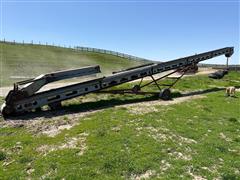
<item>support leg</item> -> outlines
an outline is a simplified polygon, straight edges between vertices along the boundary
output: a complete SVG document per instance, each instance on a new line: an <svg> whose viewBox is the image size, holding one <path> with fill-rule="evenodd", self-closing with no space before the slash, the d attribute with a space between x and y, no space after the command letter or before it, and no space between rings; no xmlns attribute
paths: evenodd
<svg viewBox="0 0 240 180"><path fill-rule="evenodd" d="M228 65L229 59L227 56L226 65L226 69L228 70L229 69Z"/></svg>
<svg viewBox="0 0 240 180"><path fill-rule="evenodd" d="M61 101L57 102L56 102L48 104L48 106L49 106L51 110L57 110L62 108L62 106Z"/></svg>
<svg viewBox="0 0 240 180"><path fill-rule="evenodd" d="M141 80L139 84L140 88L143 81L143 78L141 78Z"/></svg>
<svg viewBox="0 0 240 180"><path fill-rule="evenodd" d="M153 81L156 85L158 88L160 92L161 90L161 89L157 82L151 74L151 77Z"/></svg>
<svg viewBox="0 0 240 180"><path fill-rule="evenodd" d="M133 94L134 93L138 93L141 89L141 84L143 80L143 78L142 78L139 84L134 86L132 89Z"/></svg>

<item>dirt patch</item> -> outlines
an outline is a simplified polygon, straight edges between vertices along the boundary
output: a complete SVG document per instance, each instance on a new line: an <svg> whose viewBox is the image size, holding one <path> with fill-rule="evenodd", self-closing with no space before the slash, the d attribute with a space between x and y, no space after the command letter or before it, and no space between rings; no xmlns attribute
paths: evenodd
<svg viewBox="0 0 240 180"><path fill-rule="evenodd" d="M188 171L188 173L192 178L194 180L207 180L207 179L199 175L197 175L192 172L191 171L191 167Z"/></svg>
<svg viewBox="0 0 240 180"><path fill-rule="evenodd" d="M145 132L147 131L149 137L151 137L155 140L161 142L171 141L180 146L184 147L184 153L177 151L176 150L176 149L169 148L163 151L175 159L179 159L187 161L190 161L192 158L191 154L195 154L192 149L188 146L185 145L195 144L198 142L193 139L189 139L191 138L184 137L178 134L175 134L168 129L163 127L157 127L159 128L151 127L137 127L136 130L138 131L138 135L139 134L144 131Z"/></svg>
<svg viewBox="0 0 240 180"><path fill-rule="evenodd" d="M70 124L64 124L66 125L61 125L57 127L52 129L52 132L48 131L44 131L41 133L53 136L55 136L59 130L60 131L65 129L69 130L68 129L72 128L72 125Z"/></svg>
<svg viewBox="0 0 240 180"><path fill-rule="evenodd" d="M16 128L23 127L27 129L30 132L36 135L41 135L43 134L52 137L56 136L64 130L68 130L75 126L79 124L82 119L87 116L97 112L101 110L99 110L91 111L78 113L74 113L66 115L64 110L61 110L56 113L56 112L47 111L45 112L40 112L44 114L44 116L42 117L32 117L34 118L28 117L32 120L20 120L22 119L15 120L7 119L9 120L0 122L0 126L3 127L12 127ZM32 116L30 115L25 115L24 117L28 116ZM50 118L45 118L49 116ZM54 116L53 114L55 114L55 118Z"/></svg>
<svg viewBox="0 0 240 180"><path fill-rule="evenodd" d="M149 170L145 172L145 173L137 175L131 175L130 179L133 180L150 179L148 178L150 178L156 174L157 173L153 170Z"/></svg>
<svg viewBox="0 0 240 180"><path fill-rule="evenodd" d="M83 133L79 135L80 136L65 139L65 142L59 145L43 145L37 148L37 151L45 156L49 153L53 151L61 150L66 149L77 149L79 150L78 155L82 155L85 151L87 148L85 141L86 141L86 137L89 135L85 133Z"/></svg>
<svg viewBox="0 0 240 180"><path fill-rule="evenodd" d="M176 159L181 160L189 161L192 160L192 156L188 154L183 154L185 153L174 151L176 152L170 152L169 155Z"/></svg>
<svg viewBox="0 0 240 180"><path fill-rule="evenodd" d="M171 166L172 165L165 160L161 160L161 164L160 167L161 173L163 173L168 170Z"/></svg>
<svg viewBox="0 0 240 180"><path fill-rule="evenodd" d="M203 75L213 73L217 71L218 71L218 70L210 68L199 68L197 73L193 75Z"/></svg>
<svg viewBox="0 0 240 180"><path fill-rule="evenodd" d="M32 174L35 170L35 169L30 168L26 170L26 171L28 175Z"/></svg>
<svg viewBox="0 0 240 180"><path fill-rule="evenodd" d="M119 132L120 131L122 126L120 125L121 126L112 127L111 130L117 132Z"/></svg>
<svg viewBox="0 0 240 180"><path fill-rule="evenodd" d="M158 100L147 102L136 103L128 105L121 105L121 107L127 107L129 112L129 113L136 114L144 114L152 112L156 112L159 110L155 107L158 106L165 106L169 105L178 104L187 101L195 99L203 98L206 96L200 95L192 95L194 96L190 96L175 98L173 99L168 101Z"/></svg>
<svg viewBox="0 0 240 180"><path fill-rule="evenodd" d="M228 142L231 142L232 140L232 139L227 137L222 131L219 135L220 138Z"/></svg>
<svg viewBox="0 0 240 180"><path fill-rule="evenodd" d="M156 107L152 106L143 107L145 106L141 104L142 105L133 105L128 108L128 111L132 114L141 115L146 114L152 112L157 112L158 110Z"/></svg>
<svg viewBox="0 0 240 180"><path fill-rule="evenodd" d="M4 168L4 166L8 166L16 161L14 160L10 160L12 161L4 161L2 165Z"/></svg>
<svg viewBox="0 0 240 180"><path fill-rule="evenodd" d="M164 141L170 140L176 143L180 146L182 146L184 144L197 144L197 141L194 140L186 137L180 136L182 135L175 134L168 129L167 128L159 127L158 128L152 127L137 127L136 129L140 134L143 131L147 131L149 136L156 140L157 141L166 142Z"/></svg>

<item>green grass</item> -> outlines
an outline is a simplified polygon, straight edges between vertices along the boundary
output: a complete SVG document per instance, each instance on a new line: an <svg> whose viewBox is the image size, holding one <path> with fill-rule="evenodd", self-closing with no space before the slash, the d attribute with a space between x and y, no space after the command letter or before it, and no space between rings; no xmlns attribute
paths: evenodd
<svg viewBox="0 0 240 180"><path fill-rule="evenodd" d="M67 48L62 48L50 46L34 45L28 45L1 43L0 41L0 54L3 72L1 74L2 86L7 86L17 81L19 81L22 79L14 79L10 76L14 76L35 77L41 74L55 71L59 70L63 70L73 68L77 68L90 65L100 65L102 71L104 75L111 73L113 71L119 70L143 64L148 62L144 61L130 60L111 55L103 54L99 53L75 51Z"/></svg>
<svg viewBox="0 0 240 180"><path fill-rule="evenodd" d="M117 105L139 102L150 102L157 99L151 96L117 95L106 95L92 94L70 100L63 104L67 114L62 117L62 121L71 121L70 113L98 109L103 106L108 107L98 112L79 118L79 124L68 130L64 130L54 138L32 132L25 127L0 127L0 179L24 179L29 178L36 179L40 178L55 179L127 179L136 177L147 172L153 172L150 178L157 179L193 179L193 175L211 179L217 178L222 179L239 179L240 175L240 139L239 135L240 119L240 95L238 91L235 97L226 97L223 89L205 94L203 98L190 100L183 103L164 106L154 104L154 110L144 113L132 113L131 107L113 107ZM239 85L240 76L237 72L228 74L221 80L208 79L207 76L197 76L184 78L175 86L175 91L191 91L202 90L233 85ZM60 149L49 152L45 155L39 153L38 148L43 146L58 147L72 139L79 137L84 138L76 148ZM82 145L86 146L83 155L78 155ZM116 88L126 88L134 85L129 83ZM143 111L151 107L135 106ZM44 119L51 124L51 117ZM153 85L145 90L156 89ZM83 102L84 99L89 99L89 102ZM26 173L33 169L31 174ZM11 162L8 166L5 162Z"/></svg>

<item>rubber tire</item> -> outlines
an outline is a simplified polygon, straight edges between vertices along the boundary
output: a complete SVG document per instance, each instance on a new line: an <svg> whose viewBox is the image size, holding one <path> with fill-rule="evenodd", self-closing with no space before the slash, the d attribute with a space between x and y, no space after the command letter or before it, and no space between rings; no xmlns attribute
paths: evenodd
<svg viewBox="0 0 240 180"><path fill-rule="evenodd" d="M11 114L13 113L12 109L7 106L4 104L1 106L1 113L3 117L7 117Z"/></svg>
<svg viewBox="0 0 240 180"><path fill-rule="evenodd" d="M160 92L159 96L161 99L166 100L170 100L171 98L171 93L170 89L164 89Z"/></svg>

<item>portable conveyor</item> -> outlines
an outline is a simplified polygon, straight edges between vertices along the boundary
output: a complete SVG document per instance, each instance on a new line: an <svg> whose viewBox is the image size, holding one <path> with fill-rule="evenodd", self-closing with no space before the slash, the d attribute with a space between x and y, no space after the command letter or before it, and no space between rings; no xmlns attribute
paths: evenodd
<svg viewBox="0 0 240 180"><path fill-rule="evenodd" d="M97 78L87 81L59 88L53 89L47 91L39 92L40 88L49 83L70 78L94 74L100 72L100 66L91 66L78 69L56 72L38 76L37 78L15 83L13 89L8 94L3 105L2 104L1 111L2 115L5 116L32 111L40 108L45 105L48 105L52 110L60 106L62 101L94 92L101 92L107 88L138 79L142 79L148 76L152 77L153 81L147 84L154 83L158 86L160 92L158 92L161 98L166 99L170 99L170 89L184 74L190 67L202 61L207 60L224 54L228 59L234 52L234 47L227 47L223 48L203 53L160 63L152 63L120 71L106 77ZM162 90L157 83L157 81L179 70L183 72L181 76L174 81L175 82ZM172 72L158 79L154 79L153 75L163 72L173 70ZM129 91L133 93L141 94L141 89L143 86L139 85L134 87Z"/></svg>

